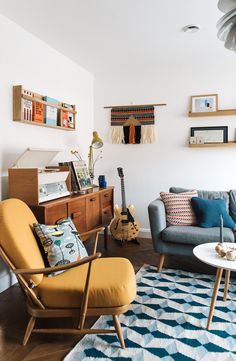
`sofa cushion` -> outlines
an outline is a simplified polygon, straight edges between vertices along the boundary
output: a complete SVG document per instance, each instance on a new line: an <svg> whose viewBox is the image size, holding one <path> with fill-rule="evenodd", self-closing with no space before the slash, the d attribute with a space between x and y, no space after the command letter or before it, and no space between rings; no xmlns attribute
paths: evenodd
<svg viewBox="0 0 236 361"><path fill-rule="evenodd" d="M201 190L197 190L198 196L199 197L205 199L224 199L226 203L226 208L229 212L229 196L230 198L229 192L225 191L213 191ZM192 191L189 189L177 187L172 187L168 190L173 193L179 193ZM236 213L236 209L235 207L235 211ZM235 206L236 208L236 205Z"/></svg>
<svg viewBox="0 0 236 361"><path fill-rule="evenodd" d="M203 228L196 226L169 226L162 231L162 240L166 242L180 243L183 244L198 245L203 243L214 242L218 242L220 239L220 227L208 228ZM228 228L224 228L223 232L224 236L224 242L234 242L234 234L232 230Z"/></svg>
<svg viewBox="0 0 236 361"><path fill-rule="evenodd" d="M197 217L198 225L203 228L220 227L221 215L223 219L223 223L224 227L235 229L235 224L233 220L227 212L225 202L223 199L218 199L210 200L197 197L193 197L191 200L193 208Z"/></svg>
<svg viewBox="0 0 236 361"><path fill-rule="evenodd" d="M192 191L188 192L180 193L176 194L167 192L161 192L160 195L161 198L164 203L165 207L167 223L170 225L191 225L196 224L196 218L191 203L191 197L197 197L197 191Z"/></svg>

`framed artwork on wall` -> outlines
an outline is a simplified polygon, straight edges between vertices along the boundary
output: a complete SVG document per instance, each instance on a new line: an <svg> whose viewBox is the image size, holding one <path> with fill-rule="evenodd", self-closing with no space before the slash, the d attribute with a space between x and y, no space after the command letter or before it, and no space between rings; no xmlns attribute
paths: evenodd
<svg viewBox="0 0 236 361"><path fill-rule="evenodd" d="M210 94L208 95L199 95L191 96L190 112L193 113L212 112L216 112L218 109L218 94Z"/></svg>
<svg viewBox="0 0 236 361"><path fill-rule="evenodd" d="M195 137L202 140L201 143L205 144L218 143L228 143L228 127L226 126L216 126L212 127L192 127L190 133L190 137Z"/></svg>

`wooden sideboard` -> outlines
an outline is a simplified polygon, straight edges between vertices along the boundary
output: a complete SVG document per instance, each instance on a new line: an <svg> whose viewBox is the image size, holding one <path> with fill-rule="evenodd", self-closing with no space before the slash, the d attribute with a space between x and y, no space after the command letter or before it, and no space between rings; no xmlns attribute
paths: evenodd
<svg viewBox="0 0 236 361"><path fill-rule="evenodd" d="M91 192L84 195L76 195L65 197L35 205L29 205L39 223L54 224L59 220L66 217L71 217L79 233L88 231L94 228L102 226L105 227L104 234L104 246L107 250L108 227L114 215L114 187L107 187L106 189L102 189L95 187Z"/></svg>

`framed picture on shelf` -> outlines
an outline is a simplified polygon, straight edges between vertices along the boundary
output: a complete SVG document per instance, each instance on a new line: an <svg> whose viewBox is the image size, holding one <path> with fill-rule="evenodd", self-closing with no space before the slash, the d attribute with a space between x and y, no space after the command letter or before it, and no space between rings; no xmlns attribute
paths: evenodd
<svg viewBox="0 0 236 361"><path fill-rule="evenodd" d="M201 138L201 143L207 144L216 143L228 143L228 127L226 126L215 126L213 127L191 127L190 136L191 137L195 137L199 139Z"/></svg>
<svg viewBox="0 0 236 361"><path fill-rule="evenodd" d="M216 112L218 109L218 94L211 94L207 95L199 95L191 96L191 101L190 112L192 113L211 112Z"/></svg>
<svg viewBox="0 0 236 361"><path fill-rule="evenodd" d="M91 188L93 188L92 181L89 175L88 169L85 161L81 160L82 161L71 161L74 173L76 179L80 190L87 190Z"/></svg>

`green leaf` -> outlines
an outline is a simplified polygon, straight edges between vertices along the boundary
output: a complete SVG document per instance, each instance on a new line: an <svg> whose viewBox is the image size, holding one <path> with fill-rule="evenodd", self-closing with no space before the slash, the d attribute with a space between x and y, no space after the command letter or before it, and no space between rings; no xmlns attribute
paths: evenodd
<svg viewBox="0 0 236 361"><path fill-rule="evenodd" d="M60 247L61 245L61 240L57 239L59 240L55 240L54 243L56 246Z"/></svg>

